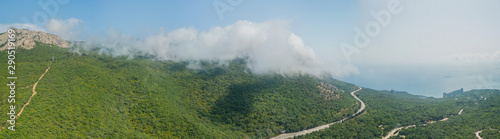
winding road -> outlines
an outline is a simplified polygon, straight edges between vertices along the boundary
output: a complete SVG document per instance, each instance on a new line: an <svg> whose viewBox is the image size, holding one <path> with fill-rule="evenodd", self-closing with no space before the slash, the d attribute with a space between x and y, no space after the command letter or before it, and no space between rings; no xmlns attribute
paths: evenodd
<svg viewBox="0 0 500 139"><path fill-rule="evenodd" d="M292 133L287 133L277 136L270 139L281 139L292 138L298 136L307 134L313 132L319 131L323 129L327 128L331 125L338 123L342 123L342 122L351 118L357 115L362 112L365 108L366 106L364 102L356 96L354 94L362 89L360 86L359 89L352 92L351 91L351 95L361 103L361 106L359 110L351 116L345 118L341 120L331 123L319 126L309 129L296 132Z"/></svg>

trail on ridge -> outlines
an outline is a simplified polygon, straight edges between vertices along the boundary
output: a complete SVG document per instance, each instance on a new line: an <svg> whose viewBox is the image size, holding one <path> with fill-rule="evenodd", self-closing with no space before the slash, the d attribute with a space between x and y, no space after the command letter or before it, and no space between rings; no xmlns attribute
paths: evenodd
<svg viewBox="0 0 500 139"><path fill-rule="evenodd" d="M23 106L19 112L16 117L16 120L19 116L20 118L20 116L27 105L29 105L30 102L33 96L35 96L37 94L36 89L38 83L48 71L50 69L50 65L46 70L40 77L36 83L35 81L35 85L34 83L32 91L33 92L32 96L29 99L27 103L23 105Z"/></svg>

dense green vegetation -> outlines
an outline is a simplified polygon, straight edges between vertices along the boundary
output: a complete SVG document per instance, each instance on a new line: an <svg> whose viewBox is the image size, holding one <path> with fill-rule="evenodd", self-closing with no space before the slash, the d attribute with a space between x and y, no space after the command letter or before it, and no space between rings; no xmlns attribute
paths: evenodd
<svg viewBox="0 0 500 139"><path fill-rule="evenodd" d="M349 93L357 87L331 79L325 80L345 91L339 91L340 99L326 100L317 87L319 79L306 75L283 76L279 75L253 75L245 65L245 59L237 59L224 64L215 64L211 62L202 62L201 69L190 69L186 67L189 63L185 62L160 61L142 57L114 57L96 54L98 50L85 53L81 55L72 52L73 50L39 44L32 50L17 49L16 57L17 87L16 101L17 111L27 102L32 93L31 88L51 62L50 69L39 83L36 89L38 93L33 98L28 106L17 120L15 133L4 128L0 133L0 138L49 138L78 138L82 137L97 138L255 138L267 138L280 134L284 129L288 132L297 131L338 120L355 112L359 106ZM6 67L6 51L0 53L0 67ZM0 111L7 112L9 104L5 100L0 107ZM6 100L8 93L1 93L0 96ZM0 72L0 76L7 77L7 72ZM0 90L8 90L7 86L1 85ZM1 78L2 84L7 84L7 79ZM9 117L4 115L0 119L4 121Z"/></svg>

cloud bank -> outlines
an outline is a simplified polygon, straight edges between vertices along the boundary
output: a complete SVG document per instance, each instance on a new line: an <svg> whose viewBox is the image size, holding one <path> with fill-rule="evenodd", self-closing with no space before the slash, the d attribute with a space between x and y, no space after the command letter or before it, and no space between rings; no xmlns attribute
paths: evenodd
<svg viewBox="0 0 500 139"><path fill-rule="evenodd" d="M45 26L49 32L53 33L60 36L65 39L76 39L80 33L79 29L81 29L81 25L83 22L82 20L74 18L72 18L65 20L57 19L53 19L49 20L47 24Z"/></svg>
<svg viewBox="0 0 500 139"><path fill-rule="evenodd" d="M179 61L197 61L201 60L214 61L226 61L238 58L248 58L248 66L253 72L258 74L269 73L288 74L305 73L317 76L328 73L334 76L344 76L358 72L356 67L342 64L333 59L329 58L319 57L311 47L305 45L302 39L288 29L288 22L278 20L261 23L257 23L246 21L239 21L234 24L221 27L214 27L206 31L199 31L193 28L182 28L168 32L163 30L144 39L134 39L132 36L111 31L108 37L97 37L88 41L81 47L88 50L97 46L107 48L108 52L115 56L128 55L135 52L139 52L143 54L153 55L160 59Z"/></svg>

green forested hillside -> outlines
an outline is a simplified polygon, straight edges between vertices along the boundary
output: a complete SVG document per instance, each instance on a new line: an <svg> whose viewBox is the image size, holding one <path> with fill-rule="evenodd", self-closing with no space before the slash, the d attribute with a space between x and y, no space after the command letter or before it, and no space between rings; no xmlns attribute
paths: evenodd
<svg viewBox="0 0 500 139"><path fill-rule="evenodd" d="M41 80L36 88L37 93L17 120L15 133L3 128L0 133L0 138L58 138L77 138L81 137L104 138L266 138L280 134L284 130L292 132L335 121L355 112L359 107L349 93L357 87L331 79L325 81L341 89L335 92L340 98L332 100L325 99L317 86L321 80L307 75L282 76L278 75L254 75L244 65L245 60L237 59L226 64L214 64L210 62L201 62L202 69L189 69L186 62L160 61L141 57L129 58L100 55L93 51L81 55L73 53L71 49L51 47L45 44L38 44L33 50L18 49L16 56L16 84L17 88L16 101L17 111L27 102L32 93L32 87L51 62L50 69ZM6 100L9 93L2 93L3 102L0 106L0 111L7 112L9 104ZM6 51L0 53L0 67L7 67ZM1 85L0 90L8 91L7 86ZM6 77L8 72L0 72L0 76ZM7 79L1 78L2 84L7 84ZM0 119L5 121L9 116L3 115Z"/></svg>
<svg viewBox="0 0 500 139"><path fill-rule="evenodd" d="M352 114L359 109L359 104L349 93L358 88L354 85L333 79L321 79L301 74L284 76L275 74L259 75L253 74L245 65L245 59L238 59L222 64L201 61L198 69L187 68L190 63L157 60L141 56L133 57L115 57L96 53L100 50L94 50L78 55L74 50L39 44L32 50L18 49L16 55L16 101L17 113L28 100L32 94L33 85L45 71L50 63L50 69L41 80L36 88L37 93L17 120L15 132L5 129L0 130L0 138L162 138L267 138L279 135L282 131L293 132L340 120ZM476 131L483 131L480 135L486 138L497 138L499 134L499 114L500 90L473 90L445 98L434 98L412 95L405 92L380 91L365 88L355 94L367 104L364 113L342 123L332 125L326 130L305 135L297 138L381 138L393 129L413 125L417 126L401 130L398 137L415 138L473 138ZM8 112L10 105L7 101L8 93L1 93L2 101L0 111ZM7 67L6 52L0 52L0 66ZM324 93L324 88L334 90L333 94ZM0 90L9 91L8 86L2 85ZM0 120L7 121L8 115L0 116ZM9 76L5 69L0 75L4 77ZM7 79L2 77L1 82L7 84ZM335 87L321 86L321 82ZM438 121L447 117L448 121ZM463 108L463 114L457 114ZM2 127L9 125L5 122Z"/></svg>

